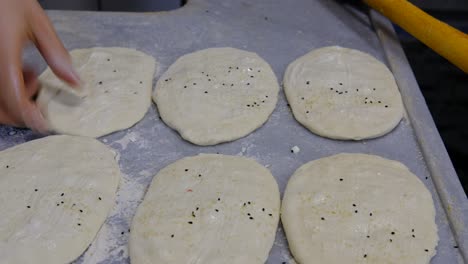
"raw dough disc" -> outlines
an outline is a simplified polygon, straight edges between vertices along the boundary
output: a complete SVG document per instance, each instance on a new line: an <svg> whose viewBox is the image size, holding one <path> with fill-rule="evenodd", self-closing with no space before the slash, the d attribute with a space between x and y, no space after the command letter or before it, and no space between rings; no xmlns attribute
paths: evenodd
<svg viewBox="0 0 468 264"><path fill-rule="evenodd" d="M267 169L250 159L242 157L219 155L204 154L182 159L166 167L156 175L148 191L133 220L130 238L130 255L132 264L151 263L202 263L206 264L231 263L264 263L274 242L279 216L280 197L276 181Z"/></svg>
<svg viewBox="0 0 468 264"><path fill-rule="evenodd" d="M276 77L271 68L264 60L254 53L232 48L210 48L185 55L178 59L163 75L158 81L153 97L163 121L172 128L178 131L183 138L197 145L211 145L234 140L246 136L266 122L276 105L279 88Z"/></svg>
<svg viewBox="0 0 468 264"><path fill-rule="evenodd" d="M289 181L284 195L282 207L282 221L292 253L297 261L302 264L311 263L336 264L349 263L384 263L415 264L428 263L436 252L435 248L438 242L437 227L435 223L435 210L431 195L422 182L401 163L376 156L360 154L340 154L307 163L298 169Z"/></svg>
<svg viewBox="0 0 468 264"><path fill-rule="evenodd" d="M104 145L94 139L68 136L50 136L20 145L0 152L0 263L17 264L39 263L56 264L69 263L81 255L93 240L114 204L116 190L119 184L120 172L118 165L114 158L115 154Z"/></svg>
<svg viewBox="0 0 468 264"><path fill-rule="evenodd" d="M40 92L39 103L42 111L50 123L52 130L61 133L93 137L99 137L120 130L129 128L142 119L151 104L151 97L152 81L155 69L155 61L153 57L133 49L121 48L102 48L80 49L71 51L73 63L83 82L83 90L88 94L85 98L80 100L63 91L72 89L57 78L49 68L39 77L43 87Z"/></svg>
<svg viewBox="0 0 468 264"><path fill-rule="evenodd" d="M386 66L368 54L355 50L334 46L317 49L299 58L288 66L284 79L284 90L296 120L313 132L319 135L335 139L350 139L355 140L378 137L387 133L397 126L403 116L403 105L399 91L392 74Z"/></svg>

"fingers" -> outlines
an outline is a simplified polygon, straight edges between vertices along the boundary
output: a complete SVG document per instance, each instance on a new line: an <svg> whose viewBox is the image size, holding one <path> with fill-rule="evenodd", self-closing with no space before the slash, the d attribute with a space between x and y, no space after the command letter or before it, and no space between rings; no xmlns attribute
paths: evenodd
<svg viewBox="0 0 468 264"><path fill-rule="evenodd" d="M49 19L37 2L33 1L35 6L31 15L31 22L30 26L32 30L31 36L33 41L53 72L60 78L72 86L80 86L80 78L73 68L69 54L58 37Z"/></svg>
<svg viewBox="0 0 468 264"><path fill-rule="evenodd" d="M25 126L42 133L47 132L47 123L35 103L30 97L37 92L37 81L35 75L30 71L26 71L25 78L23 77L21 56L24 39L17 37L6 40L1 43L0 58L1 56L0 65L0 122L6 124L16 126Z"/></svg>

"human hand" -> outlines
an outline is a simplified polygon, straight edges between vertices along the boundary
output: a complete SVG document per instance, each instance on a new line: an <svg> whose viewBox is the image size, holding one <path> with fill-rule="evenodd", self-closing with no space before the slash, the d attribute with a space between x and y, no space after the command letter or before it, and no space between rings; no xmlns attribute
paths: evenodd
<svg viewBox="0 0 468 264"><path fill-rule="evenodd" d="M49 19L36 0L0 0L0 124L21 127L25 126L42 133L49 131L47 123L35 102L35 97L38 93L39 87L36 74L27 68L23 68L22 59L22 53L24 48L29 42L33 42L52 70L58 77L72 86L79 85L80 80L73 68L69 54L59 39Z"/></svg>

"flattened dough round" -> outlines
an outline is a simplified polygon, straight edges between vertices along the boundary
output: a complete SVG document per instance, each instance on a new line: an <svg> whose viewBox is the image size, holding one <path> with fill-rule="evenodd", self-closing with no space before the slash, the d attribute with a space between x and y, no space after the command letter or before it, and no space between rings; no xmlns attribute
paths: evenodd
<svg viewBox="0 0 468 264"><path fill-rule="evenodd" d="M438 242L437 227L435 223L435 210L431 195L422 182L401 163L376 156L360 154L341 154L309 162L298 169L289 181L284 195L282 207L282 221L292 253L297 261L302 264L311 263L336 264L349 263L382 263L417 264L428 263L436 252L435 248Z"/></svg>
<svg viewBox="0 0 468 264"><path fill-rule="evenodd" d="M32 141L0 152L0 222L0 263L17 264L42 263L55 264L69 263L81 255L93 240L114 204L115 196L120 177L120 171L117 163L114 158L115 154L104 145L94 139L68 136L50 136L45 138Z"/></svg>
<svg viewBox="0 0 468 264"><path fill-rule="evenodd" d="M268 170L254 161L243 157L207 154L182 159L166 167L155 176L148 191L133 220L130 238L130 255L132 264L161 263L181 264L192 263L216 264L221 263L264 263L274 242L279 216L280 199L277 183Z"/></svg>
<svg viewBox="0 0 468 264"><path fill-rule="evenodd" d="M183 138L197 145L212 145L238 139L247 135L264 124L275 108L279 87L276 77L268 63L254 53L232 48L210 48L185 55L179 58L163 75L158 81L153 97L163 121L169 126L179 132Z"/></svg>
<svg viewBox="0 0 468 264"><path fill-rule="evenodd" d="M82 99L77 99L69 94L74 91L54 75L49 67L39 78L43 87L40 93L38 101L42 111L48 120L52 129L57 132L67 134L94 137L98 137L130 127L143 118L151 104L152 81L155 69L155 58L133 49L112 47L114 48L95 48L74 50L70 52L75 67L83 82L83 89L87 96Z"/></svg>
<svg viewBox="0 0 468 264"><path fill-rule="evenodd" d="M387 133L397 126L403 116L403 105L399 91L392 74L384 64L368 54L355 50L334 46L314 50L292 62L288 67L284 79L284 90L296 120L315 134L334 139L355 140L378 137Z"/></svg>

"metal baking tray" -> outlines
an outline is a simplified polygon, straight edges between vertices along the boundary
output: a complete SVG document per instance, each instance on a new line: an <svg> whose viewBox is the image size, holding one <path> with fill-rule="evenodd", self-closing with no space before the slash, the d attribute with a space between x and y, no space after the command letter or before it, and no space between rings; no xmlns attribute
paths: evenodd
<svg viewBox="0 0 468 264"><path fill-rule="evenodd" d="M393 72L399 86L406 108L405 116L399 125L390 133L380 138L355 142L331 140L314 135L295 121L281 90L276 109L265 125L246 137L232 142L209 147L195 146L183 140L160 120L154 104L142 121L128 129L98 139L117 151L123 176L116 205L91 246L75 263L129 263L128 248L129 229L133 215L154 175L163 167L183 157L204 153L218 153L251 157L269 168L276 179L282 194L289 178L298 167L309 161L342 152L356 152L374 154L402 162L423 181L432 194L436 209L436 220L440 239L435 256L430 263L462 263L468 255L468 231L464 228L468 221L468 207L466 196L462 188L402 49L390 23L377 13L364 11L329 0L258 0L254 1L232 0L192 0L184 7L174 11L153 13L110 13L55 11L48 12L60 36L68 49L102 46L118 46L134 48L155 56L159 64L155 80L181 55L204 48L230 46L258 53L271 65L280 82L288 64L298 57L315 48L332 45L338 45L367 52L388 65ZM40 137L28 130L0 126L0 150ZM281 225L267 263L293 263ZM35 50L28 48L24 59L28 64L40 65L39 71L46 66ZM294 146L299 146L301 151L295 155L289 150Z"/></svg>

